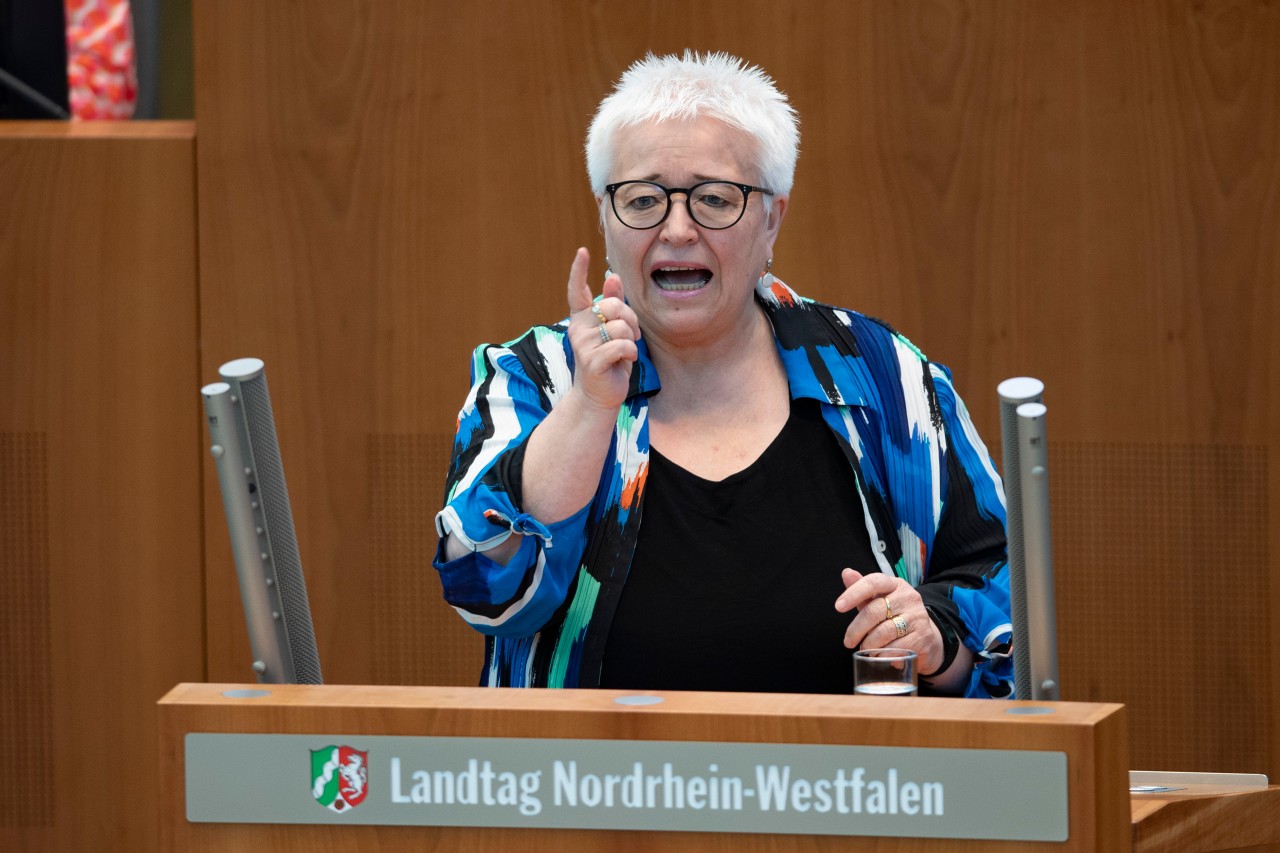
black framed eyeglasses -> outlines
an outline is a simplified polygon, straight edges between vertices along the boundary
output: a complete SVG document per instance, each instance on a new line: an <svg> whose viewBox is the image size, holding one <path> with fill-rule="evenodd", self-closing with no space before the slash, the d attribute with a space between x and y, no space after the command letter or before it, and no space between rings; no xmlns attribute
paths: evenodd
<svg viewBox="0 0 1280 853"><path fill-rule="evenodd" d="M770 196L774 194L771 190L729 181L704 181L687 188L668 188L654 182L635 180L610 184L605 187L610 196L613 209L621 224L636 230L652 229L666 220L671 208L671 196L676 193L685 195L686 209L694 222L707 229L722 230L733 226L741 219L745 211L750 193L755 192Z"/></svg>

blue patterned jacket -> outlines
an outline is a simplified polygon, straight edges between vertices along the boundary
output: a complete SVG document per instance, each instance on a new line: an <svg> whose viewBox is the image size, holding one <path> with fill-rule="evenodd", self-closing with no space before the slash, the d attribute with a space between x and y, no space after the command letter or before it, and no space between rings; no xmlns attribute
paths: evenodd
<svg viewBox="0 0 1280 853"><path fill-rule="evenodd" d="M487 639L482 684L496 686L595 687L599 682L604 646L637 541L648 465L648 398L661 387L643 340L594 499L574 516L548 526L521 511L521 470L526 438L572 386L573 358L564 322L535 327L507 344L479 346L472 357L472 389L460 413L443 509L436 516L437 533L456 536L474 552L446 563L441 549L435 558L446 600ZM977 661L963 695L1008 698L1013 690L1004 496L1001 482L945 367L931 363L905 338L875 319L799 297L776 278L764 277L755 296L770 319L793 396L820 400L824 418L852 466L877 565L916 586L940 629L972 650ZM516 531L524 535L519 551L504 567L484 554Z"/></svg>

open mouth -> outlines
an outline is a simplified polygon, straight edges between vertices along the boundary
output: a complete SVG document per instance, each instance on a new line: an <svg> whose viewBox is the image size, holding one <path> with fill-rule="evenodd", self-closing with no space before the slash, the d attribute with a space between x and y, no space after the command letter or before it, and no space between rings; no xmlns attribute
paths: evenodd
<svg viewBox="0 0 1280 853"><path fill-rule="evenodd" d="M651 278L661 290L671 292L685 292L698 290L706 286L712 277L712 273L705 268L682 266L663 266L651 272Z"/></svg>

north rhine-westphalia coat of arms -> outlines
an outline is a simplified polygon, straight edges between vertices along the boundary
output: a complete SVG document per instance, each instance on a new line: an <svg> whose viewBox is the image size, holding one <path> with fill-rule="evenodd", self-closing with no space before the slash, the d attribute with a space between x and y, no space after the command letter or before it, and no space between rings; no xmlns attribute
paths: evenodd
<svg viewBox="0 0 1280 853"><path fill-rule="evenodd" d="M368 753L346 746L331 745L311 752L311 792L318 803L337 813L343 813L359 805L366 798L368 774Z"/></svg>

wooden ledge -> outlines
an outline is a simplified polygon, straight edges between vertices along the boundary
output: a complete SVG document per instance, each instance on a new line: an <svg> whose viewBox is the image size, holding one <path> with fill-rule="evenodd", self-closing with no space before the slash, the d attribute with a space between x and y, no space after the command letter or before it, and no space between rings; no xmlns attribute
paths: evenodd
<svg viewBox="0 0 1280 853"><path fill-rule="evenodd" d="M119 139L124 140L147 139L191 139L195 137L195 121L79 121L21 120L17 121L0 121L0 138L11 139Z"/></svg>
<svg viewBox="0 0 1280 853"><path fill-rule="evenodd" d="M1280 844L1280 786L1248 790L1233 787L1212 785L1188 785L1184 791L1158 794L1134 794L1131 798L1134 853L1176 850L1180 853L1197 853Z"/></svg>

